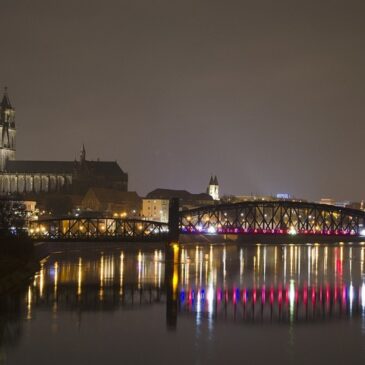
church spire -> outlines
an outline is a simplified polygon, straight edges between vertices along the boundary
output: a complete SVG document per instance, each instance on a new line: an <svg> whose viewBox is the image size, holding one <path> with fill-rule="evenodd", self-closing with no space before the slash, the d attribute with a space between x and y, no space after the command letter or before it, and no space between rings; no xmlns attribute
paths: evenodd
<svg viewBox="0 0 365 365"><path fill-rule="evenodd" d="M13 109L11 104L10 101L7 90L9 89L5 86L4 88L4 92L1 104L1 107L4 109Z"/></svg>
<svg viewBox="0 0 365 365"><path fill-rule="evenodd" d="M86 160L86 150L84 145L83 143L82 148L80 152L80 163L84 163Z"/></svg>
<svg viewBox="0 0 365 365"><path fill-rule="evenodd" d="M207 193L215 200L219 200L219 187L218 180L216 175L215 174L214 178L212 174L211 176L207 190Z"/></svg>

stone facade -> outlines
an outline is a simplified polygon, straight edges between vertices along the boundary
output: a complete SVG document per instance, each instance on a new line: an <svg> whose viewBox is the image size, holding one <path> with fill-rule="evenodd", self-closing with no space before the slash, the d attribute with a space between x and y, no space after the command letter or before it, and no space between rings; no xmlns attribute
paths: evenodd
<svg viewBox="0 0 365 365"><path fill-rule="evenodd" d="M72 174L59 174L25 173L3 173L0 174L0 193L4 194L11 193L19 193L17 194L28 193L55 192L68 190L72 185Z"/></svg>

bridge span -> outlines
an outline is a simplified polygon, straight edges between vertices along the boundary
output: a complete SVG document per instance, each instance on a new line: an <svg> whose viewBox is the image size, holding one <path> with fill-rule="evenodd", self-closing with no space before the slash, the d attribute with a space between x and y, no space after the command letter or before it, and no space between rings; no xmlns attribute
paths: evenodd
<svg viewBox="0 0 365 365"><path fill-rule="evenodd" d="M78 240L85 241L109 240L122 241L137 241L141 242L146 241L165 241L168 237L168 224L159 222L137 219L126 219L111 217L102 217L98 218L82 217L68 217L41 219L30 222L28 230L30 236L35 239L63 240L68 241Z"/></svg>
<svg viewBox="0 0 365 365"><path fill-rule="evenodd" d="M68 217L41 219L29 223L28 231L30 236L35 239L64 240L89 240L142 241L165 241L171 238L171 232L176 230L177 235L253 235L257 234L276 235L289 235L360 236L365 234L365 211L315 203L284 200L286 201L250 201L231 204L219 204L201 207L189 210L170 212L170 222L166 223L137 219L106 217L93 218L81 217Z"/></svg>
<svg viewBox="0 0 365 365"><path fill-rule="evenodd" d="M363 233L365 221L365 212L360 210L339 207L330 205L298 201L250 201L231 204L223 204L203 207L180 212L180 233L189 234L288 234L353 235L359 235Z"/></svg>

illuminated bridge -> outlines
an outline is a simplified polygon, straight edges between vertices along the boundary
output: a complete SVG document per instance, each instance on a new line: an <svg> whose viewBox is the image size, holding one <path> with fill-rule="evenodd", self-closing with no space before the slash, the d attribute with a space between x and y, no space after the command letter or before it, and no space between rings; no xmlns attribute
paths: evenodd
<svg viewBox="0 0 365 365"><path fill-rule="evenodd" d="M324 235L359 236L365 234L365 212L359 210L314 203L294 201L250 201L232 204L223 204L207 206L194 209L176 212L170 216L170 222L166 223L137 219L115 218L93 218L75 217L44 219L30 222L28 232L33 239L68 240L90 240L151 241L165 241L171 237L170 233L176 230L177 234L192 235L248 235L252 234L283 235L294 234L309 235Z"/></svg>
<svg viewBox="0 0 365 365"><path fill-rule="evenodd" d="M365 217L365 211L322 204L296 201L249 201L232 204L224 204L208 206L180 212L180 232L184 234L308 234L331 235L359 235L363 233Z"/></svg>
<svg viewBox="0 0 365 365"><path fill-rule="evenodd" d="M43 219L35 221L30 221L28 229L29 235L35 239L64 240L80 240L84 241L103 240L140 241L163 241L168 239L168 224L164 223L137 219L107 218L95 218L73 217L49 219Z"/></svg>

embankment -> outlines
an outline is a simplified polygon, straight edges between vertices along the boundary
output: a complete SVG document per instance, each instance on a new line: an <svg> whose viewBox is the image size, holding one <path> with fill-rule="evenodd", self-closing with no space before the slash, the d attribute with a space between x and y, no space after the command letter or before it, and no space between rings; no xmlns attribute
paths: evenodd
<svg viewBox="0 0 365 365"><path fill-rule="evenodd" d="M7 292L20 286L39 269L39 261L35 255L33 243L27 238L0 237L0 294Z"/></svg>

